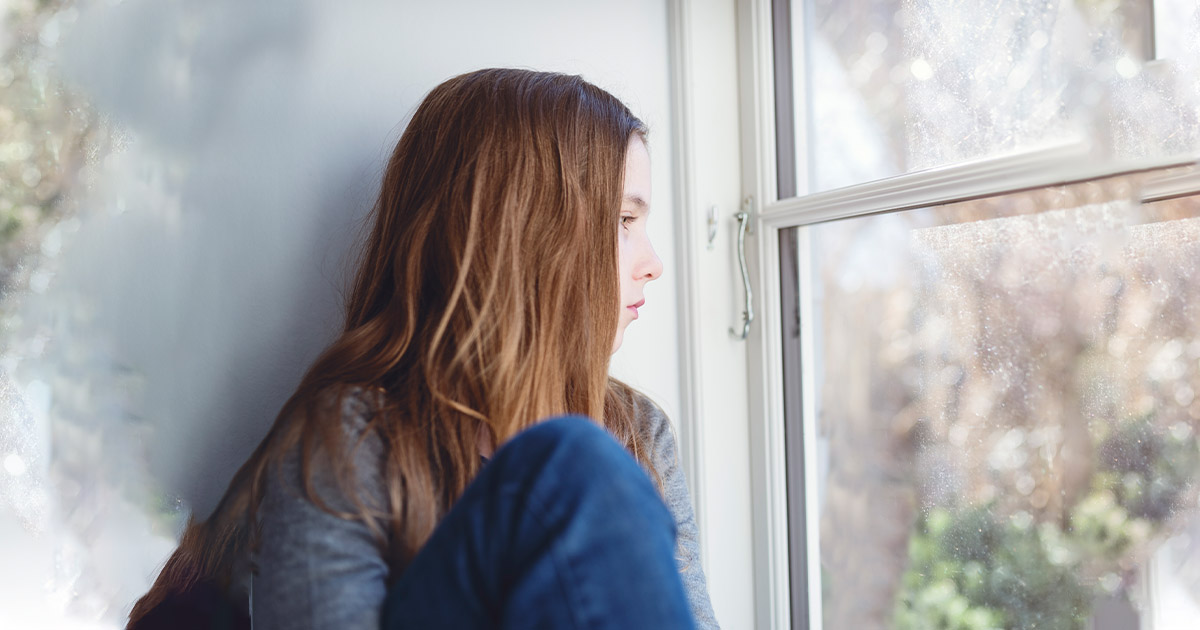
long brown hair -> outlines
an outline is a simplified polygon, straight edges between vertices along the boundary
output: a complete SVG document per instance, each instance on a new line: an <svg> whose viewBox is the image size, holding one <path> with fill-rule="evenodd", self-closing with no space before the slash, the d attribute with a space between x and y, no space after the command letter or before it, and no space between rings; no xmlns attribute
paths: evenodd
<svg viewBox="0 0 1200 630"><path fill-rule="evenodd" d="M234 563L255 546L255 513L271 465L299 447L306 496L333 513L313 490L311 466L318 453L330 459L340 484L359 512L337 514L365 521L386 545L393 577L400 573L480 468L479 442L481 422L500 444L538 420L565 413L584 414L601 422L656 476L633 415L634 392L606 375L619 312L617 238L626 149L632 138L645 136L645 127L617 98L576 76L511 69L488 69L457 76L436 87L419 106L390 158L346 311L344 330L310 368L260 445L238 472L209 520L190 522L151 590L134 605L131 626L167 597L204 581L228 588ZM367 427L385 444L388 505L366 505L352 486L354 444L347 444L339 410L348 394L367 399L371 413Z"/></svg>

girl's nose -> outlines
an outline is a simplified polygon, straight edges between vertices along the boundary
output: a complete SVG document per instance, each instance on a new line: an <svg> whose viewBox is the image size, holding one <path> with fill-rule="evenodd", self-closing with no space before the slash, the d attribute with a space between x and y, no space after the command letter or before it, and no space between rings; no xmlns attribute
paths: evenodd
<svg viewBox="0 0 1200 630"><path fill-rule="evenodd" d="M642 258L643 264L639 266L638 278L644 278L648 281L656 279L662 275L663 271L663 264L661 260L657 255L652 245L647 240L645 254Z"/></svg>

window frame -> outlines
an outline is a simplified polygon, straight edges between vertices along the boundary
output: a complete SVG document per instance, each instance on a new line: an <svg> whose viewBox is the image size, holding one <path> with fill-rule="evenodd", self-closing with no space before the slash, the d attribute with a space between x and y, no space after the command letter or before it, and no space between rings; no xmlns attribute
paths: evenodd
<svg viewBox="0 0 1200 630"><path fill-rule="evenodd" d="M751 286L759 315L747 340L751 450L757 628L822 628L820 563L811 550L820 548L816 498L816 415L813 400L812 358L811 297L804 286L797 287L797 264L807 258L809 226L828 221L958 202L1026 190L1140 172L1197 164L1196 154L1107 164L1089 161L1091 147L1085 142L1058 144L929 169L809 195L804 169L795 168L809 159L806 152L795 151L792 164L780 152L805 146L810 128L805 47L791 35L808 33L804 11L791 12L789 0L738 0L743 193L753 207L750 233L746 244ZM1153 201L1200 193L1200 171L1155 178L1143 188L1143 200ZM791 146L776 133L789 128L795 133ZM798 375L801 386L789 389L784 384ZM790 180L780 167L801 174ZM798 461L788 462L788 452L799 453ZM791 540L804 540L804 545L793 549ZM801 431L786 430L798 422ZM807 89L792 89L797 82Z"/></svg>
<svg viewBox="0 0 1200 630"><path fill-rule="evenodd" d="M675 265L678 281L681 408L678 423L681 462L690 484L700 534L701 557L715 614L724 628L764 627L756 618L756 585L751 514L750 448L745 345L729 336L728 328L734 321L732 296L741 289L740 279L734 279L732 227L743 197L740 113L741 78L747 76L739 50L743 20L738 0L669 0L665 2L671 82L670 148L675 164L674 190L677 210Z"/></svg>

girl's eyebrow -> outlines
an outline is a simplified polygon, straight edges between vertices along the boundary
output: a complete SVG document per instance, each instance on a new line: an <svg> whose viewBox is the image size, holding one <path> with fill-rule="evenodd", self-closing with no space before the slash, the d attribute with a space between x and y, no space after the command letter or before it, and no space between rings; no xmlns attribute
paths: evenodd
<svg viewBox="0 0 1200 630"><path fill-rule="evenodd" d="M642 212L649 212L649 205L642 197L636 194L628 194L623 197L623 201L636 205Z"/></svg>

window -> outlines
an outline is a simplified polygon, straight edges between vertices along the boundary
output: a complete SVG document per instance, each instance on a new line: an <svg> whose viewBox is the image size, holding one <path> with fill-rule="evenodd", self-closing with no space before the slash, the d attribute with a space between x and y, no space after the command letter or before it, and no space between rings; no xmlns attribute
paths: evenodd
<svg viewBox="0 0 1200 630"><path fill-rule="evenodd" d="M817 628L1187 628L1200 613L1200 339L1200 171L1200 109L1194 51L1200 48L1200 10L1192 3L1139 0L967 3L944 0L797 0L760 3L759 15L771 15L773 92L772 161L774 189L760 190L760 262L778 267L757 273L765 307L758 377L767 395L759 453L780 453L781 464L764 463L764 479L786 478L785 492L760 483L767 507L784 496L786 541L789 569L766 576L773 589L786 580L788 595L768 604L774 627Z"/></svg>
<svg viewBox="0 0 1200 630"><path fill-rule="evenodd" d="M792 177L802 191L817 192L945 165L1068 142L1091 142L1094 159L1176 154L1196 148L1200 134L1193 109L1183 106L1194 89L1187 45L1187 26L1196 6L1191 2L1054 0L988 3L947 0L798 0L787 4L794 25L790 44L802 52L790 91L783 90L784 102L792 101L798 140L781 142L781 150L795 154L796 172L780 175L781 197L793 196ZM1155 64L1154 34L1162 32L1159 55L1177 55L1170 63Z"/></svg>
<svg viewBox="0 0 1200 630"><path fill-rule="evenodd" d="M1126 603L1130 618L1152 614L1160 624L1200 616L1200 598L1152 609L1142 569L1166 544L1184 546L1169 567L1200 566L1200 552L1185 532L1200 528L1196 497L1200 471L1200 276L1200 196L1139 204L1137 177L1120 177L804 227L794 234L808 262L800 278L810 294L818 477L816 482L824 627L1082 628L1105 603ZM1159 581L1197 596L1200 590L1169 571Z"/></svg>

